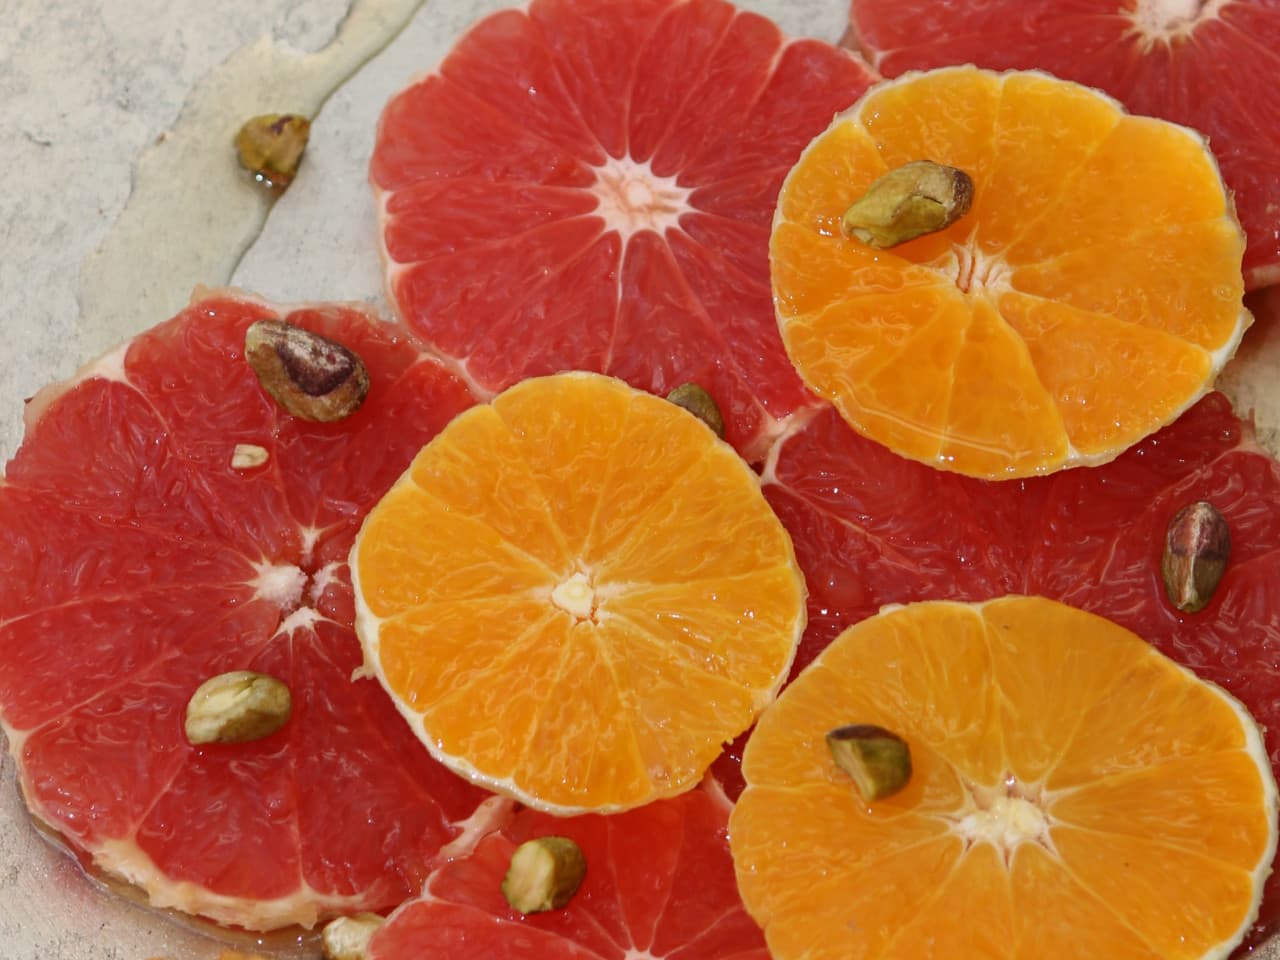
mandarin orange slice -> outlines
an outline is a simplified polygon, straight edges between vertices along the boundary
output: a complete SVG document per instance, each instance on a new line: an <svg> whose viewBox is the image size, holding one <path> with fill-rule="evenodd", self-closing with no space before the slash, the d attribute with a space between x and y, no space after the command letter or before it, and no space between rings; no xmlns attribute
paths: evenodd
<svg viewBox="0 0 1280 960"><path fill-rule="evenodd" d="M1119 104L1099 92L1036 72L995 73L967 66L910 74L875 87L809 146L782 186L771 242L773 294L784 345L806 383L836 406L853 428L902 455L974 477L1018 477L1108 461L1182 412L1209 389L1249 324L1240 270L1244 239L1211 152L1200 135L1171 123L1127 114ZM944 229L881 251L843 234L840 223L845 210L887 171L921 158L961 169L974 181L972 210Z"/></svg>
<svg viewBox="0 0 1280 960"><path fill-rule="evenodd" d="M1254 919L1276 844L1276 787L1257 727L1244 708L1225 692L1170 661L1134 634L1102 618L1041 597L1008 597L980 604L930 602L889 609L843 632L764 714L744 752L746 787L730 819L730 835L737 877L748 910L761 923L775 960L891 958L1103 958L1121 960L1226 957ZM907 740L914 770L904 791L868 804L832 759L824 734L851 722L877 724Z"/></svg>
<svg viewBox="0 0 1280 960"><path fill-rule="evenodd" d="M725 743L747 728L773 698L787 672L805 624L805 587L787 534L763 498L757 475L704 424L682 408L602 375L577 372L527 380L457 418L418 454L411 467L368 516L350 555L365 660L433 755L462 775L547 812L616 811L680 792L695 785Z"/></svg>

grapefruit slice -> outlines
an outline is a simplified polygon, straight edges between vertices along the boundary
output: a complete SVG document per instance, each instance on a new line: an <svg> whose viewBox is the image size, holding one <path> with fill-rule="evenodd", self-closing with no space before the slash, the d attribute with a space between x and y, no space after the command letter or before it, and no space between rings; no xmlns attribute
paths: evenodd
<svg viewBox="0 0 1280 960"><path fill-rule="evenodd" d="M743 767L748 784L729 820L733 859L745 904L764 928L774 960L861 960L917 957L1154 960L1158 958L1225 958L1253 923L1276 844L1277 789L1256 723L1235 699L1164 657L1136 635L1098 617L1040 597L1008 597L977 605L935 602L890 609L843 632L764 714L748 746ZM908 746L909 779L897 793L868 800L826 742L835 729L850 743L889 731Z"/></svg>
<svg viewBox="0 0 1280 960"><path fill-rule="evenodd" d="M526 380L457 418L426 446L365 521L351 555L359 634L371 668L432 755L463 776L543 810L561 813L625 810L696 786L724 743L748 728L784 680L804 626L804 589L789 538L761 494L758 475L706 425L675 404L596 373L573 372Z"/></svg>
<svg viewBox="0 0 1280 960"><path fill-rule="evenodd" d="M781 349L773 317L766 264L769 226L779 183L806 143L863 91L873 77L860 59L822 42L786 39L771 22L717 0L646 0L600 3L593 0L533 0L527 8L495 14L467 32L437 70L391 99L382 116L370 171L379 209L389 295L404 318L485 392L496 392L525 377L576 368L605 372L662 395L687 381L709 390L724 414L729 441L754 460L790 413L812 404Z"/></svg>
<svg viewBox="0 0 1280 960"><path fill-rule="evenodd" d="M30 401L25 439L0 484L0 715L28 807L97 869L138 884L152 902L254 930L314 922L330 914L392 907L417 892L438 850L488 795L448 772L422 750L376 683L351 681L361 663L346 556L365 512L401 473L415 451L473 399L464 384L424 354L415 339L348 307L279 308L243 295L211 295ZM361 356L372 381L363 407L339 423L312 423L286 415L267 397L243 356L246 327L271 316L336 339ZM251 670L283 680L292 694L292 714L280 731L251 743L192 745L183 733L186 703L203 680L233 670Z"/></svg>
<svg viewBox="0 0 1280 960"><path fill-rule="evenodd" d="M1079 0L1069 4L1031 3L1021 0L961 0L941 4L932 0L852 0L847 45L860 51L888 78L913 70L968 63L999 70L1037 68L1108 92L1136 114L1160 117L1200 131L1210 141L1248 237L1243 268L1249 289L1280 282L1280 164L1273 146L1280 131L1280 105L1275 97L1260 96L1280 70L1280 9L1270 0Z"/></svg>
<svg viewBox="0 0 1280 960"><path fill-rule="evenodd" d="M809 145L782 187L770 248L773 287L784 345L808 385L835 405L854 428L906 456L967 475L1001 479L1105 462L1175 417L1206 392L1234 352L1251 318L1243 306L1239 263L1244 243L1212 156L1197 133L1164 122L1125 114L1117 103L1095 91L1039 73L994 73L967 66L904 76L874 88ZM924 159L962 170L972 180L972 209L947 227L880 250L841 226L846 212L890 171Z"/></svg>
<svg viewBox="0 0 1280 960"><path fill-rule="evenodd" d="M1016 482L987 482L942 472L901 458L853 432L833 410L821 411L775 449L765 471L765 494L790 533L809 588L809 624L793 667L793 678L840 632L890 604L937 599L981 601L1012 593L1043 595L1098 614L1146 638L1165 654L1237 696L1266 729L1280 729L1280 684L1273 666L1280 637L1280 466L1256 446L1249 425L1237 419L1222 394L1212 393L1172 424L1105 466ZM1225 574L1208 606L1197 614L1182 613L1169 604L1159 564L1168 524L1179 508L1199 500L1209 500L1223 513L1231 529L1232 552ZM1272 875L1260 916L1260 932L1272 928L1280 917L1280 881ZM715 771L732 797L741 788L729 757ZM1280 743L1268 739L1272 763L1280 770Z"/></svg>
<svg viewBox="0 0 1280 960"><path fill-rule="evenodd" d="M509 825L481 840L471 855L440 867L428 881L423 898L397 910L369 944L369 960L402 960L409 957L466 960L481 956L543 960L615 960L624 956L688 960L769 960L762 934L746 912L737 893L726 833L727 809L703 791L694 791L614 816L587 815L563 819L528 810L519 813ZM523 916L509 907L500 890L513 850L524 841L546 835L568 836L582 848L587 865L584 882L565 909Z"/></svg>

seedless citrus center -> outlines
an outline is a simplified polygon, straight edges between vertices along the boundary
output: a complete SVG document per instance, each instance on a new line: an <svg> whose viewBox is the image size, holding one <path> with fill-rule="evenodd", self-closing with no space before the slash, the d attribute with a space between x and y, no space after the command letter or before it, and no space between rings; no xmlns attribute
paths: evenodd
<svg viewBox="0 0 1280 960"><path fill-rule="evenodd" d="M1117 13L1128 17L1132 23L1131 34L1138 37L1142 51L1146 53L1159 43L1167 45L1187 40L1200 25L1219 18L1222 10L1235 0L1137 0L1136 4L1119 4Z"/></svg>
<svg viewBox="0 0 1280 960"><path fill-rule="evenodd" d="M888 608L843 632L795 679L759 720L743 754L745 788L731 814L729 834L739 888L749 912L765 927L772 957L781 960L870 960L881 957L945 956L1066 960L1078 957L1226 958L1256 917L1276 841L1276 787L1259 728L1238 701L1164 657L1138 636L1104 619L1044 598L1011 596L978 604L931 602ZM911 747L913 773L901 791L870 801L855 792L814 732L850 716L892 731Z"/></svg>
<svg viewBox="0 0 1280 960"><path fill-rule="evenodd" d="M559 608L575 617L578 622L590 620L594 620L596 608L596 593L589 578L585 573L577 572L555 587L551 595L552 602Z"/></svg>
<svg viewBox="0 0 1280 960"><path fill-rule="evenodd" d="M764 498L756 473L698 417L679 405L609 377L579 372L526 380L456 418L433 440L369 515L350 555L360 634L367 662L430 752L460 775L548 812L621 811L695 786L726 742L748 728L785 678L804 624L804 588L789 538Z"/></svg>
<svg viewBox="0 0 1280 960"><path fill-rule="evenodd" d="M1003 785L995 788L967 784L965 808L947 819L953 832L964 840L966 849L982 843L992 844L1001 855L1006 865L1011 863L1014 851L1023 843L1034 842L1051 851L1050 828L1053 822L1047 811L1041 794L1025 789L1010 776Z"/></svg>
<svg viewBox="0 0 1280 960"><path fill-rule="evenodd" d="M689 202L690 190L679 185L674 177L663 177L654 173L648 163L639 163L627 157L611 158L596 168L597 180L591 189L600 202L596 212L606 220L606 229L618 231L624 240L637 233L648 229L662 235L668 228L678 227L680 215L693 210Z"/></svg>

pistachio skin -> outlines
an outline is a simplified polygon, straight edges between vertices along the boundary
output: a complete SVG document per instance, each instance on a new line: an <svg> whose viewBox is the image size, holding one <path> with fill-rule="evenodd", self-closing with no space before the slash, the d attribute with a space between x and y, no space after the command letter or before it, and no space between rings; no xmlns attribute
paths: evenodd
<svg viewBox="0 0 1280 960"><path fill-rule="evenodd" d="M1161 560L1161 575L1169 601L1178 611L1197 614L1209 604L1227 568L1231 549L1230 529L1225 517L1210 502L1202 500L1184 506L1174 515L1167 529L1164 549Z"/></svg>
<svg viewBox="0 0 1280 960"><path fill-rule="evenodd" d="M370 384L369 374L360 358L341 344L313 332L278 319L264 319L251 324L245 332L244 356L264 389L286 412L299 418L316 422L333 422L349 416L357 410L366 398Z"/></svg>
<svg viewBox="0 0 1280 960"><path fill-rule="evenodd" d="M891 796L904 788L912 776L912 765L909 746L902 737L880 726L869 724L851 724L831 730L826 736L826 742L837 767L849 775L865 800L871 802Z"/></svg>

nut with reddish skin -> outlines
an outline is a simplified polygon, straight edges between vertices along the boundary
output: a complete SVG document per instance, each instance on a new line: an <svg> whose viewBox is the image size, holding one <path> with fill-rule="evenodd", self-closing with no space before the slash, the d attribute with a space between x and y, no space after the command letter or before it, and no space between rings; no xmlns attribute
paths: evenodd
<svg viewBox="0 0 1280 960"><path fill-rule="evenodd" d="M1161 566L1162 576L1169 601L1178 610L1190 613L1199 612L1209 603L1225 572L1231 550L1230 529L1223 515L1209 501L1198 501L1180 509L1169 524Z"/></svg>
<svg viewBox="0 0 1280 960"><path fill-rule="evenodd" d="M240 128L234 141L240 164L268 189L283 190L292 182L309 139L310 122L303 116L292 114L269 114L251 118Z"/></svg>
<svg viewBox="0 0 1280 960"><path fill-rule="evenodd" d="M245 339L245 356L265 391L290 414L310 421L331 422L349 416L363 403L369 388L368 373L359 357L340 344L318 334L279 320L258 320L247 329Z"/></svg>

